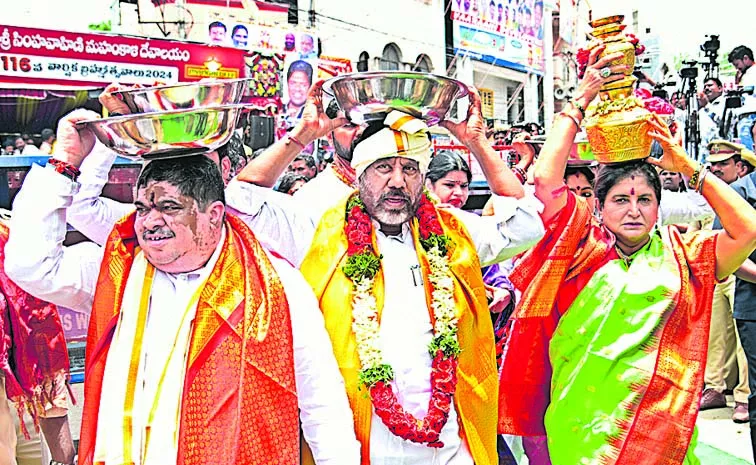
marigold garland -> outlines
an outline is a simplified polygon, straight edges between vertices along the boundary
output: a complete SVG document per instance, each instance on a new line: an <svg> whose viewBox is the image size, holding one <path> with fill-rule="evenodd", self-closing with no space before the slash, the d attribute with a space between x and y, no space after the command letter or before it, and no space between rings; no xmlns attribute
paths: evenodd
<svg viewBox="0 0 756 465"><path fill-rule="evenodd" d="M427 194L423 195L416 215L419 226L420 243L426 252L430 270L428 280L431 287L432 307L434 318L434 337L429 345L429 352L432 357L431 394L427 415L421 420L414 417L400 405L390 383L394 378L393 368L384 362L379 344L379 327L376 301L372 292L375 277L380 268L380 257L375 252L372 242L372 223L359 196L355 193L347 203L345 232L348 240L347 259L342 271L353 283L352 313L353 317L352 329L355 335L358 354L362 369L359 374L359 382L368 388L375 412L392 433L407 440L437 448L443 447L439 434L447 422L457 381L456 371L460 349L457 337L457 321L454 302L454 282L451 274L448 254L451 240L443 232L435 207Z"/></svg>

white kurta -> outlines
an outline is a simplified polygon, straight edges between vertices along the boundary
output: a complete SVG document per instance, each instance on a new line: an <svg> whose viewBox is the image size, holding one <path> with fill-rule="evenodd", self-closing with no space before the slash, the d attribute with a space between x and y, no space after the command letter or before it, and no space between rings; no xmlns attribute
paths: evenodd
<svg viewBox="0 0 756 465"><path fill-rule="evenodd" d="M34 165L27 175L23 187L16 198L10 228L10 235L6 248L6 273L23 289L41 299L73 309L90 312L102 257L102 249L89 242L64 249L66 209L78 187L76 183L50 169ZM300 274L283 260L270 256L271 261L283 285L291 314L295 377L302 430L318 464L346 464L359 462L359 445L354 434L353 420L343 383L317 302L309 286ZM162 308L168 307L176 312L185 310L186 306L178 301L179 292L187 299L186 293L196 282L189 273L184 277L166 275L164 281L156 276L156 284L151 293L151 303ZM155 327L162 339L164 333ZM158 317L172 318L165 313Z"/></svg>
<svg viewBox="0 0 756 465"><path fill-rule="evenodd" d="M536 244L544 234L544 227L539 215L543 205L533 196L529 195L521 199L494 196L494 215L485 217L457 209L449 210L461 220L470 234L483 267L512 257ZM287 246L294 250L290 253L298 257L295 265L299 265L309 249L313 239L315 231L311 221L303 221L300 211L310 211L310 205L306 199L299 200L299 209L294 210L290 209L288 203L281 203L281 194L270 189L233 179L226 188L226 201L235 208L240 218L246 222L250 222L258 212L264 210L270 212L270 216L276 220L265 225L266 235L288 237L293 241ZM346 197L336 192L331 197L333 206Z"/></svg>
<svg viewBox="0 0 756 465"><path fill-rule="evenodd" d="M198 293L211 273L224 243L220 242L208 263L200 269L186 273L171 274L156 270L152 284L134 393L132 456L137 464L154 465L176 463L178 448L178 424L176 420L179 416L190 337L198 301ZM123 381L127 378L134 337L139 328L136 323L146 264L144 256L140 253L135 259L126 288L122 311L107 358L102 387L94 461L117 465L125 463L121 429L112 427L122 424L124 402L127 386ZM143 463L141 459L148 425L150 429L150 440ZM154 406L154 418L149 419Z"/></svg>
<svg viewBox="0 0 756 465"><path fill-rule="evenodd" d="M385 289L385 298L381 317L380 342L385 362L393 366L395 377L392 386L399 402L406 410L417 418L426 416L431 393L430 380L432 360L428 351L428 345L434 336L420 272L418 259L410 231L405 227L401 236L386 236L379 231L377 237L379 253L383 255L382 264ZM372 416L370 441L371 465L466 465L474 463L466 444L460 438L457 411L452 408L447 422L441 433L440 440L445 444L442 449L431 448L404 440L390 432L377 415Z"/></svg>
<svg viewBox="0 0 756 465"><path fill-rule="evenodd" d="M330 208L349 195L354 189L336 176L332 164L314 178L303 185L293 196L297 201L301 202L307 206L306 210L312 220L313 224L317 225L324 213Z"/></svg>

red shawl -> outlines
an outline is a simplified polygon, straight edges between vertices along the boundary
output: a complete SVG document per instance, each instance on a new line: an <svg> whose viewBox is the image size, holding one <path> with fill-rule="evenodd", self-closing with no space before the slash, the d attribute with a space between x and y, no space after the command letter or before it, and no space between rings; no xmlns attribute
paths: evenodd
<svg viewBox="0 0 756 465"><path fill-rule="evenodd" d="M37 408L52 399L55 392L54 382L63 374L67 376L69 369L69 361L64 333L56 306L38 299L25 292L8 278L4 270L5 247L9 231L6 225L0 221L0 370L4 376L6 392L9 399L18 403L20 416L25 408L37 422Z"/></svg>
<svg viewBox="0 0 756 465"><path fill-rule="evenodd" d="M290 315L283 287L264 251L249 228L233 215L226 215L227 236L217 263L201 293L191 335L180 417L177 464L217 465L248 464L273 464L290 465L299 461L299 430ZM119 316L122 299L137 244L134 229L135 213L119 221L108 239L100 272L87 341L85 398L79 454L81 465L92 465L95 446L102 382L108 351Z"/></svg>

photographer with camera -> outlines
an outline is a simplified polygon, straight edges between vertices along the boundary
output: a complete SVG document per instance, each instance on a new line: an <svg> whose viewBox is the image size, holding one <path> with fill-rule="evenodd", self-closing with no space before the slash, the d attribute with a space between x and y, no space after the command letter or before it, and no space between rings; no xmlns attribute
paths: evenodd
<svg viewBox="0 0 756 465"><path fill-rule="evenodd" d="M707 77L704 82L704 88L703 90L708 100L708 104L702 109L714 122L719 127L724 115L725 105L725 99L722 97L723 93L723 85L720 79L716 77Z"/></svg>
<svg viewBox="0 0 756 465"><path fill-rule="evenodd" d="M745 46L741 45L734 48L728 55L728 61L738 70L740 77L738 83L741 87L756 86L756 67L754 64L753 51Z"/></svg>

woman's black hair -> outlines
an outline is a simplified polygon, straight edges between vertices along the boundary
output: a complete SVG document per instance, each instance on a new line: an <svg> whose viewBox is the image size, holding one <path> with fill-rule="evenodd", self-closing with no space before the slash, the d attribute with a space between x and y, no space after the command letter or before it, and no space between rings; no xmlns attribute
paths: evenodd
<svg viewBox="0 0 756 465"><path fill-rule="evenodd" d="M433 183L446 176L449 172L456 171L462 171L467 175L468 184L472 179L472 173L466 161L459 155L451 151L441 150L434 155L430 163L425 177Z"/></svg>
<svg viewBox="0 0 756 465"><path fill-rule="evenodd" d="M570 176L575 175L579 173L583 174L591 185L594 186L595 174L591 168L587 166L570 166L568 165L565 170L564 179L566 180Z"/></svg>
<svg viewBox="0 0 756 465"><path fill-rule="evenodd" d="M654 191L657 201L660 202L662 193L661 182L655 167L643 160L636 160L628 162L606 165L601 165L596 176L595 188L594 190L600 207L603 207L606 198L610 189L619 182L636 174L644 177L646 181Z"/></svg>
<svg viewBox="0 0 756 465"><path fill-rule="evenodd" d="M249 33L248 28L245 26L240 24L235 26L234 27L232 30L232 36L236 34L236 32L242 29L246 31L245 32Z"/></svg>

